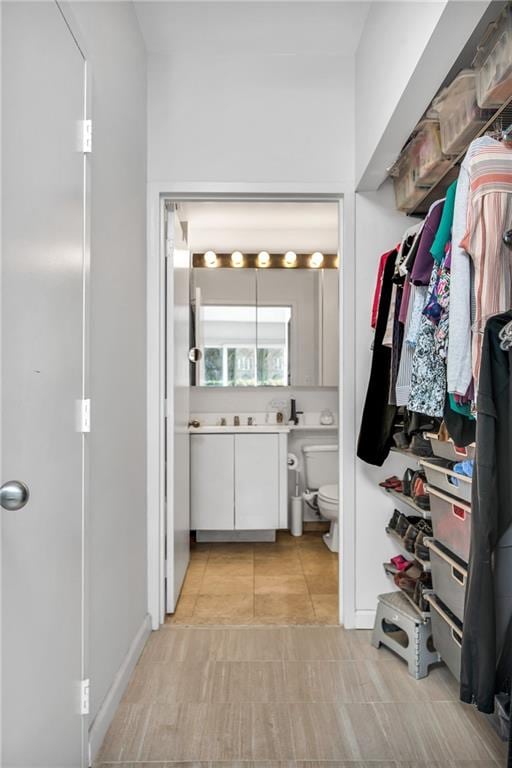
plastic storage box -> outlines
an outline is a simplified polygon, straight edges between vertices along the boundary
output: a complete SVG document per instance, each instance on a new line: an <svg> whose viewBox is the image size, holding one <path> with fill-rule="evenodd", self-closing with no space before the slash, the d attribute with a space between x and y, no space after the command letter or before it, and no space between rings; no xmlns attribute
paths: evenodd
<svg viewBox="0 0 512 768"><path fill-rule="evenodd" d="M469 562L469 556L471 532L471 506L465 502L459 501L434 488L430 487L428 489L430 495L431 513L434 538L465 562Z"/></svg>
<svg viewBox="0 0 512 768"><path fill-rule="evenodd" d="M441 147L440 127L438 121L425 121L419 125L418 132L411 144L411 162L413 166L414 181L417 186L428 187L437 183L442 177L452 162L443 155Z"/></svg>
<svg viewBox="0 0 512 768"><path fill-rule="evenodd" d="M483 110L477 105L476 90L476 77L474 72L470 70L463 70L454 80L434 101L433 108L439 116L441 137L441 145L443 153L447 155L456 155L464 150L472 139L477 135L490 116L489 112Z"/></svg>
<svg viewBox="0 0 512 768"><path fill-rule="evenodd" d="M413 209L420 202L426 192L416 185L417 171L417 167L412 150L411 143L404 152L398 162L398 172L394 180L394 185L396 204L397 209L401 211L407 212Z"/></svg>
<svg viewBox="0 0 512 768"><path fill-rule="evenodd" d="M483 108L499 107L512 97L512 5L507 5L498 20L490 26L486 35L479 47L473 65L476 71L476 91L478 105Z"/></svg>
<svg viewBox="0 0 512 768"><path fill-rule="evenodd" d="M441 657L457 680L460 681L461 667L462 625L457 619L439 599L435 594L427 595L427 599L431 606L431 617L433 638L435 646Z"/></svg>
<svg viewBox="0 0 512 768"><path fill-rule="evenodd" d="M423 459L420 463L425 471L428 484L453 496L469 503L471 502L472 486L472 482L471 478L453 471L445 467L436 464L435 459L431 461Z"/></svg>
<svg viewBox="0 0 512 768"><path fill-rule="evenodd" d="M435 593L460 621L463 621L465 592L467 577L467 566L459 560L450 552L435 541L429 541L433 587Z"/></svg>
<svg viewBox="0 0 512 768"><path fill-rule="evenodd" d="M443 458L447 460L456 462L463 461L467 459L474 459L475 455L475 444L472 444L466 447L457 447L452 440L440 440L436 434L430 433L426 436L429 438L433 452L436 457Z"/></svg>

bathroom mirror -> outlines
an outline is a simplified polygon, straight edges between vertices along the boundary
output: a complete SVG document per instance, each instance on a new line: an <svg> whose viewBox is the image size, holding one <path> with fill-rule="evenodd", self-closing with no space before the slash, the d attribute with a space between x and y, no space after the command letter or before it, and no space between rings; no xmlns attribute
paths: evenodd
<svg viewBox="0 0 512 768"><path fill-rule="evenodd" d="M338 270L286 269L212 269L199 267L192 270L191 303L193 338L190 345L201 348L200 362L191 366L192 383L197 386L213 387L298 386L337 386L338 354Z"/></svg>

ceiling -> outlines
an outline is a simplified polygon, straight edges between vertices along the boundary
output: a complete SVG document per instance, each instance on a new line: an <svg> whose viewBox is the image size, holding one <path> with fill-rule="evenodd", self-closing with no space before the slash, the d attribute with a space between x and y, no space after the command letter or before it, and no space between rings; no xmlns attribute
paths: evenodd
<svg viewBox="0 0 512 768"><path fill-rule="evenodd" d="M338 252L338 208L336 203L224 202L188 202L179 204L179 219L188 223L188 244L192 251L200 252L212 249L218 252L228 252L238 249L248 252L263 250L279 252L291 249L300 252L311 252L318 250L328 253Z"/></svg>
<svg viewBox="0 0 512 768"><path fill-rule="evenodd" d="M270 55L344 55L351 56L355 53L369 10L370 2L344 2L340 0L292 0L277 2L273 0L146 0L138 0L134 4L148 53L173 54L180 51L219 54Z"/></svg>

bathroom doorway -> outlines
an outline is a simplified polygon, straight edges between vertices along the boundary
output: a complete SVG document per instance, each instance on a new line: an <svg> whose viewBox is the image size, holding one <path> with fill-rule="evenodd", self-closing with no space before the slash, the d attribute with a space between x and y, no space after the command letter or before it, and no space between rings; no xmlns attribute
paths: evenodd
<svg viewBox="0 0 512 768"><path fill-rule="evenodd" d="M339 624L338 443L339 405L339 203L335 201L255 201L185 200L165 202L166 300L165 386L167 413L164 441L166 450L165 485L165 622L181 624Z"/></svg>

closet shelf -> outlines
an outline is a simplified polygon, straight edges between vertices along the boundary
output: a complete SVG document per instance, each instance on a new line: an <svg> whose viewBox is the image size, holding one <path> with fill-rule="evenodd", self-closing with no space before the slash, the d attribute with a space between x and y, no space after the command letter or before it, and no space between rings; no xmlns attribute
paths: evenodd
<svg viewBox="0 0 512 768"><path fill-rule="evenodd" d="M420 617L422 621L426 623L430 619L431 615L430 612L425 612L421 611L409 594L404 590L398 587L397 586L397 591L399 591L407 600L410 605L414 610L416 614ZM386 572L389 577L392 578L391 574Z"/></svg>
<svg viewBox="0 0 512 768"><path fill-rule="evenodd" d="M458 167L465 157L469 144L458 155L452 158L450 163L445 169L441 177L431 186L425 188L423 196L414 203L416 204L405 212L409 215L422 216L426 214L431 204L444 195L448 187L458 177ZM512 123L512 97L506 103L501 106L494 112L492 116L481 128L471 141L491 131L498 120L502 121L503 129Z"/></svg>
<svg viewBox="0 0 512 768"><path fill-rule="evenodd" d="M425 571L431 571L431 565L430 561L423 560L416 556L413 552L409 552L405 547L403 540L395 531L387 526L385 530L388 535L397 542L405 556L415 560Z"/></svg>
<svg viewBox="0 0 512 768"><path fill-rule="evenodd" d="M402 493L389 489L381 488L385 493L390 496L406 505L415 511L416 515L420 516L426 519L430 519L431 515L429 511L422 509L410 498L406 496Z"/></svg>
<svg viewBox="0 0 512 768"><path fill-rule="evenodd" d="M418 461L422 458L426 458L424 456L420 456L414 453L412 450L395 447L391 447L390 451L407 457L414 461Z"/></svg>

